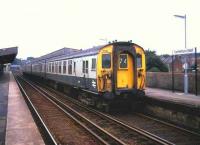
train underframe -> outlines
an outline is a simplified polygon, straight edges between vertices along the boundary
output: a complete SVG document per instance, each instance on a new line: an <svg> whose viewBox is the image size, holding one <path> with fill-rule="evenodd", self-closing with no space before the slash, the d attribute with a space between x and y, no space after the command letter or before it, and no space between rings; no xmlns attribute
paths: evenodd
<svg viewBox="0 0 200 145"><path fill-rule="evenodd" d="M117 95L110 93L102 93L98 94L92 93L86 90L80 88L74 87L61 83L57 82L53 80L47 79L43 77L36 76L28 74L23 74L30 79L35 81L46 85L54 89L64 93L69 96L78 100L84 104L85 104L89 106L96 107L97 109L102 110L106 112L109 112L110 110L125 109L131 109L135 108L135 106L142 101L142 97L146 94L143 93L145 92L140 90L135 90L135 91L131 93L129 92L124 92L119 94L121 95ZM110 95L114 96L112 97L106 97Z"/></svg>

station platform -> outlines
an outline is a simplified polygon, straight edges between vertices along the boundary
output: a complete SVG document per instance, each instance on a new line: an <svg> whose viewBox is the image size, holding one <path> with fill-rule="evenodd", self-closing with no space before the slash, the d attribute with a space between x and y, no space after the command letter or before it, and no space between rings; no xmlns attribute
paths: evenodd
<svg viewBox="0 0 200 145"><path fill-rule="evenodd" d="M149 98L158 100L166 102L170 102L176 104L178 104L194 108L200 108L200 95L196 96L192 94L185 94L182 92L173 92L169 90L165 90L156 88L146 88L145 91L146 97Z"/></svg>
<svg viewBox="0 0 200 145"><path fill-rule="evenodd" d="M9 73L4 73L0 78L0 145L6 144L7 145L44 145L44 142L38 129L26 104L22 95L14 78L14 77L11 72L7 72Z"/></svg>

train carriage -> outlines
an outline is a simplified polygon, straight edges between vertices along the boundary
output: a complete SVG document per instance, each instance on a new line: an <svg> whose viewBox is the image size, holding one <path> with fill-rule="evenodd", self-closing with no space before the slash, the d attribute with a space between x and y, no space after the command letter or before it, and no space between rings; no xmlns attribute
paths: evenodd
<svg viewBox="0 0 200 145"><path fill-rule="evenodd" d="M56 83L60 83L69 87L77 89L90 94L96 94L88 96L95 96L95 98L101 98L105 100L114 100L118 98L133 98L135 96L144 92L145 84L146 69L145 58L145 54L143 48L136 44L128 42L115 42L105 45L99 46L84 50L79 50L67 48L63 52L58 55L52 53L26 63L23 68L24 74L39 76L45 79L54 81ZM87 95L83 95L87 97Z"/></svg>

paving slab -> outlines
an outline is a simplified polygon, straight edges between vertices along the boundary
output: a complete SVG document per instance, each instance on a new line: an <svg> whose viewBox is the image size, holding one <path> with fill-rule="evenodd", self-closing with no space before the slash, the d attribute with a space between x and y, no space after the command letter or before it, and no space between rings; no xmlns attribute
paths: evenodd
<svg viewBox="0 0 200 145"><path fill-rule="evenodd" d="M6 144L5 143L5 138L6 126L7 110L8 95L9 87L9 73L2 73L4 74L0 74L0 145Z"/></svg>
<svg viewBox="0 0 200 145"><path fill-rule="evenodd" d="M192 94L185 94L181 92L174 92L173 94L173 92L169 90L165 90L156 88L146 88L145 93L147 97L160 100L176 103L181 104L192 107L199 108L200 108L200 95L196 96Z"/></svg>
<svg viewBox="0 0 200 145"><path fill-rule="evenodd" d="M44 142L34 121L21 93L14 78L12 74L10 74L9 90L8 97L8 111L7 118L6 137L6 142L5 140L6 145L44 145Z"/></svg>

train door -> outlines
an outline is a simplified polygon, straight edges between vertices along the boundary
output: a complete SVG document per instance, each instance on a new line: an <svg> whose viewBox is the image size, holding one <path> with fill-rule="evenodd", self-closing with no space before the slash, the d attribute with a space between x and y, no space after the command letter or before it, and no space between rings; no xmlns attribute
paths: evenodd
<svg viewBox="0 0 200 145"><path fill-rule="evenodd" d="M133 59L132 55L131 55L128 53L120 53L118 57L119 58L118 60L117 77L117 88L120 89L129 89L133 88L134 81L133 78L134 74L133 69L134 65L133 67Z"/></svg>
<svg viewBox="0 0 200 145"><path fill-rule="evenodd" d="M85 88L89 88L89 80L88 67L88 60L83 60L83 73L84 77L83 75L84 79L84 86Z"/></svg>

